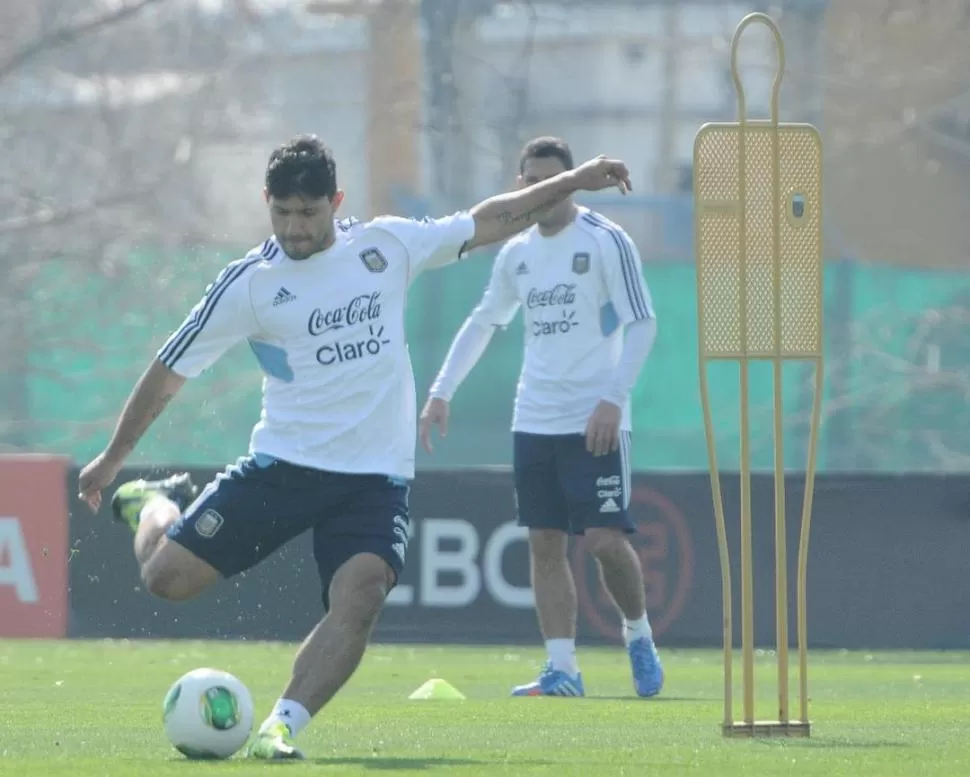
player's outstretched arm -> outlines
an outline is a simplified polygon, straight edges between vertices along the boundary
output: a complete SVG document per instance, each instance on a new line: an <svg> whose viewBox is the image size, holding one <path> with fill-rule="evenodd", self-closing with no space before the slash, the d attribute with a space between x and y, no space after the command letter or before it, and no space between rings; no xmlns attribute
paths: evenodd
<svg viewBox="0 0 970 777"><path fill-rule="evenodd" d="M97 512L101 502L101 491L114 480L131 451L187 380L200 374L236 343L256 332L258 328L252 308L249 291L249 275L261 262L262 254L254 254L230 264L222 271L181 325L168 339L134 388L123 410L110 442L105 451L83 469L79 479L79 495Z"/></svg>
<svg viewBox="0 0 970 777"><path fill-rule="evenodd" d="M623 195L632 190L628 169L622 161L599 156L573 169L525 188L494 196L473 207L470 212L475 222L475 236L464 246L466 250L504 240L535 224L537 218L542 211L580 190L596 191L616 186Z"/></svg>
<svg viewBox="0 0 970 777"><path fill-rule="evenodd" d="M123 409L110 442L105 451L106 456L111 460L123 462L134 449L140 440L186 382L186 378L176 373L156 358L152 362L134 387Z"/></svg>
<svg viewBox="0 0 970 777"><path fill-rule="evenodd" d="M101 501L101 490L109 485L117 475L129 454L185 383L186 378L177 374L156 358L137 382L124 406L110 441L104 451L82 470L79 479L79 494L95 512L99 509Z"/></svg>

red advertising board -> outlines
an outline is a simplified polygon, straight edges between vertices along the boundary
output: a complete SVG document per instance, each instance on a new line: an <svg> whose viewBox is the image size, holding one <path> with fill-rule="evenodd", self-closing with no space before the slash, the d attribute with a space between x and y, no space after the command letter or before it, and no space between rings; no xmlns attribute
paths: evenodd
<svg viewBox="0 0 970 777"><path fill-rule="evenodd" d="M68 555L68 513L66 491L67 460L59 457L40 455L0 455L0 637L22 637L53 638L66 636L68 605L67 569Z"/></svg>

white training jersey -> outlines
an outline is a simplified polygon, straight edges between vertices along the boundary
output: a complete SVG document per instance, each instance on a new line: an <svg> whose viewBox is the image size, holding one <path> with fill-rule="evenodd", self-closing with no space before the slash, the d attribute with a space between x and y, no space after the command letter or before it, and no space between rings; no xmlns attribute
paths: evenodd
<svg viewBox="0 0 970 777"><path fill-rule="evenodd" d="M522 305L525 318L525 352L516 395L512 428L517 431L539 434L582 434L593 411L606 392L622 352L623 325L655 316L650 293L642 275L639 252L623 229L596 212L580 207L575 221L553 236L544 238L535 226L507 242L496 258L490 280L480 304L471 315L480 325L506 327ZM629 399L622 411L621 429L632 429Z"/></svg>
<svg viewBox="0 0 970 777"><path fill-rule="evenodd" d="M224 269L180 327L158 352L158 358L173 371L187 378L198 376L233 345L246 338L265 374L261 416L252 433L249 452L269 455L299 465L337 472L382 474L407 479L414 478L416 407L414 379L405 336L405 310L408 287L420 271L456 261L475 230L473 216L462 211L446 218L417 220L385 216L363 224L352 219L337 222L336 241L328 250L301 261L290 260L274 237Z"/></svg>

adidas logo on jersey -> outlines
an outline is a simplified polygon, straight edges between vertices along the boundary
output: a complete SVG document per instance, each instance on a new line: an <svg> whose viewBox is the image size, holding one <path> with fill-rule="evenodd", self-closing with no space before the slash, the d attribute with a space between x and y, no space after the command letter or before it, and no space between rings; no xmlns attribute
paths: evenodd
<svg viewBox="0 0 970 777"><path fill-rule="evenodd" d="M275 296L273 302L274 307L296 300L296 296L284 287L281 287Z"/></svg>
<svg viewBox="0 0 970 777"><path fill-rule="evenodd" d="M529 274L528 268L525 262L523 260L516 269L516 275L520 276L524 275Z"/></svg>
<svg viewBox="0 0 970 777"><path fill-rule="evenodd" d="M620 509L616 502L614 498L607 498L603 503L600 508L599 513L612 513L619 512Z"/></svg>

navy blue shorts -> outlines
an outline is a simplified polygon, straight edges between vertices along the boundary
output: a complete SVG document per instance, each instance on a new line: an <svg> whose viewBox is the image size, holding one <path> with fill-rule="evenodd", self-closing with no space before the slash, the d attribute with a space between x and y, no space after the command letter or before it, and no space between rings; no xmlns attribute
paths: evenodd
<svg viewBox="0 0 970 777"><path fill-rule="evenodd" d="M631 481L629 460L630 434L622 431L618 450L599 457L587 451L585 434L545 435L516 432L514 436L513 466L519 525L532 529L556 529L575 534L583 534L587 528L618 528L630 534L636 531L628 513Z"/></svg>
<svg viewBox="0 0 970 777"><path fill-rule="evenodd" d="M410 530L408 502L409 489L406 482L381 475L339 473L306 468L263 455L243 457L210 482L167 534L227 578L251 568L292 539L312 528L314 556L320 577L324 607L329 609L329 586L336 571L355 554L367 552L378 555L395 571L395 582L403 571Z"/></svg>

